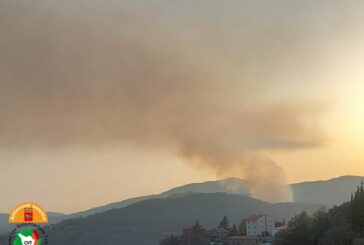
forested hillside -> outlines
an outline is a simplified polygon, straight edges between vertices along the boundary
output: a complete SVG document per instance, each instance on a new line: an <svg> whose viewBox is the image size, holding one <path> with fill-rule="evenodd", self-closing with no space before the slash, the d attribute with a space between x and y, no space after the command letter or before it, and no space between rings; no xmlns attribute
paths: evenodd
<svg viewBox="0 0 364 245"><path fill-rule="evenodd" d="M361 184L351 196L351 200L341 205L328 210L321 208L312 215L309 215L305 212L303 212L292 219L288 224L288 229L279 233L277 240L279 245L341 245L364 244L364 184L362 180ZM348 197L351 195L348 192Z"/></svg>
<svg viewBox="0 0 364 245"><path fill-rule="evenodd" d="M68 220L56 225L49 227L49 243L53 245L71 245L86 244L90 245L109 244L121 244L154 245L158 243L165 235L180 231L184 228L194 223L196 219L200 219L201 224L208 229L215 227L224 215L231 217L231 223L238 225L242 219L255 213L266 213L276 218L277 220L288 219L299 213L303 210L307 210L308 213L312 213L321 206L315 205L292 203L288 203L272 204L241 195L237 195L221 193L215 193L211 194L201 194L185 195L180 197L156 199L144 201L129 206L124 208L116 209L82 218Z"/></svg>

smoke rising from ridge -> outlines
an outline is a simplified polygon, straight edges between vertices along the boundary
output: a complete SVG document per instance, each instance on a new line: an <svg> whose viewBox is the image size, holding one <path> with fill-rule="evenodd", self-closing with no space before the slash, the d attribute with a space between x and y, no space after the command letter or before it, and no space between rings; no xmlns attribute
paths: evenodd
<svg viewBox="0 0 364 245"><path fill-rule="evenodd" d="M64 6L54 1L47 2L3 1L0 5L1 54L0 59L0 109L2 113L0 147L4 149L23 148L38 148L55 149L69 146L96 147L108 144L133 144L141 148L160 148L174 151L191 164L201 169L213 169L219 177L242 177L254 182L251 187L254 196L270 201L287 200L287 192L281 188L286 184L283 170L269 156L270 151L298 149L321 146L323 139L318 124L321 102L308 102L303 98L284 98L294 92L289 90L289 83L281 79L283 73L288 81L309 71L316 72L314 53L318 50L307 50L303 43L312 41L312 34L300 19L293 19L289 26L281 27L282 19L291 18L273 9L270 16L250 16L244 4L235 3L244 14L235 14L230 18L219 16L204 19L182 11L173 18L173 12L162 16L152 7L144 9L125 2L113 7L106 7L84 1L65 1ZM296 61L297 67L290 69Z"/></svg>

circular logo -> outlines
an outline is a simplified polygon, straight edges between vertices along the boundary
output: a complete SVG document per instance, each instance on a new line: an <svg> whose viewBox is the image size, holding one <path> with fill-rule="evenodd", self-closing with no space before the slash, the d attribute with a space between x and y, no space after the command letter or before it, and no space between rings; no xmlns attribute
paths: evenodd
<svg viewBox="0 0 364 245"><path fill-rule="evenodd" d="M25 224L20 224L16 226L16 228L11 231L9 238L9 245L47 245L48 243L48 238L43 228L38 225L34 224L29 224L23 223Z"/></svg>

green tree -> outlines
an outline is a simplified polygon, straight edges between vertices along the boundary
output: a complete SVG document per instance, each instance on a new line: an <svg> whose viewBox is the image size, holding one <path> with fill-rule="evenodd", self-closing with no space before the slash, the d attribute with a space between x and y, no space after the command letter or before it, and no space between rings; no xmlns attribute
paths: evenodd
<svg viewBox="0 0 364 245"><path fill-rule="evenodd" d="M351 201L334 207L328 211L324 208L319 209L311 216L309 216L304 212L294 217L288 224L288 229L285 230L278 233L277 238L277 244L280 245L351 245L354 239L362 242L364 235L364 183L363 181L359 187L358 185L356 192L351 195Z"/></svg>
<svg viewBox="0 0 364 245"><path fill-rule="evenodd" d="M327 211L326 208L322 207L314 213L312 217L311 232L311 236L313 244L316 245L320 244L320 238L321 240L325 233L331 226L331 220L330 215Z"/></svg>
<svg viewBox="0 0 364 245"><path fill-rule="evenodd" d="M239 233L243 235L246 235L246 221L247 220L243 219L240 224L239 227Z"/></svg>
<svg viewBox="0 0 364 245"><path fill-rule="evenodd" d="M179 245L208 245L209 243L209 239L207 234L205 230L200 223L199 220L196 220L196 221L192 228L193 231L191 236L181 236L180 238Z"/></svg>
<svg viewBox="0 0 364 245"><path fill-rule="evenodd" d="M227 217L228 216L224 216L220 223L218 227L221 228L223 228L227 230L229 229L229 221Z"/></svg>
<svg viewBox="0 0 364 245"><path fill-rule="evenodd" d="M238 234L238 232L235 223L232 228L230 230L230 235L234 235Z"/></svg>
<svg viewBox="0 0 364 245"><path fill-rule="evenodd" d="M192 228L193 228L193 233L195 236L199 236L204 234L205 231L201 224L200 223L198 218L195 223Z"/></svg>
<svg viewBox="0 0 364 245"><path fill-rule="evenodd" d="M326 231L320 239L318 244L323 245L352 245L352 239L353 235L350 226L345 222L341 223L339 223L332 226Z"/></svg>
<svg viewBox="0 0 364 245"><path fill-rule="evenodd" d="M278 232L277 243L281 245L309 245L313 244L311 239L310 230L312 222L312 218L304 211L300 214L295 216L288 224L288 229L285 230L279 233Z"/></svg>
<svg viewBox="0 0 364 245"><path fill-rule="evenodd" d="M356 232L360 238L364 238L364 183L362 180L360 187L358 186L357 190L354 195L354 197L351 202L350 205L350 222L354 232Z"/></svg>

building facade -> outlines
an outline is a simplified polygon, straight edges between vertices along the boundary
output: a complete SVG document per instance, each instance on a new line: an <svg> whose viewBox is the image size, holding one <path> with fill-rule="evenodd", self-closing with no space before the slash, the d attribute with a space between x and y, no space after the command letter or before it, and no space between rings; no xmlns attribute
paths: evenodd
<svg viewBox="0 0 364 245"><path fill-rule="evenodd" d="M274 219L271 217L267 215L252 215L246 219L246 232L247 236L256 236L271 235L272 231L274 228Z"/></svg>

